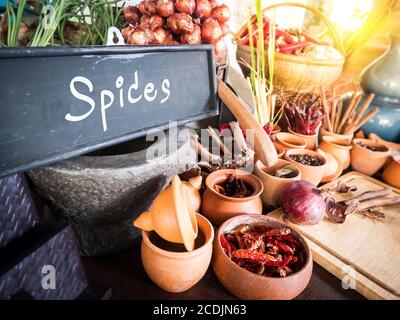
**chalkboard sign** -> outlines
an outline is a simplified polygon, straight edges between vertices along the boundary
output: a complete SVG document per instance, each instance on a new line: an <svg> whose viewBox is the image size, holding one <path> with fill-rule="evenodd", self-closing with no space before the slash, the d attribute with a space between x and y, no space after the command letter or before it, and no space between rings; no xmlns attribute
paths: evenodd
<svg viewBox="0 0 400 320"><path fill-rule="evenodd" d="M170 121L177 121L179 125L218 115L213 47L209 45L198 46L156 46L144 47L122 46L113 47L45 48L28 48L0 49L0 177L80 155L118 143L142 136L154 128L166 129Z"/></svg>

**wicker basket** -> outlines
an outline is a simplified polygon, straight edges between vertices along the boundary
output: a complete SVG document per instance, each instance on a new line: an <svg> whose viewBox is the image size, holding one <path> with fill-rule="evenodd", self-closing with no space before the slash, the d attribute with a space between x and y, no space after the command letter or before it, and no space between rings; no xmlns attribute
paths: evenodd
<svg viewBox="0 0 400 320"><path fill-rule="evenodd" d="M314 59L309 57L278 53L275 53L274 72L274 87L278 90L283 87L285 91L304 92L310 92L321 87L329 87L338 79L342 72L345 61L344 58L337 60L322 60ZM326 17L318 10L312 7L298 3L289 2L272 5L262 10L263 12L281 6L292 6L301 7L311 11L321 17L327 26L330 34L334 41L336 49L343 53L340 41L336 33L334 28ZM250 46L240 44L240 37L247 26L247 22L236 35L234 40L239 40L236 57L246 77L250 74L250 70L240 62L243 61L250 65L251 61L251 55ZM267 54L265 54L266 64L268 67L267 58Z"/></svg>

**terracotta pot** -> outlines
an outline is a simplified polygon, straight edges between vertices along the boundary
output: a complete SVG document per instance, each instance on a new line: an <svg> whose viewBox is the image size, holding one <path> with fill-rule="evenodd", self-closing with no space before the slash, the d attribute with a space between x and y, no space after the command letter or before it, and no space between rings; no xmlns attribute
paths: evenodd
<svg viewBox="0 0 400 320"><path fill-rule="evenodd" d="M271 167L267 167L259 161L255 163L255 175L262 181L264 186L268 186L264 190L261 196L265 204L276 207L280 205L282 192L285 186L290 183L301 179L301 173L297 166L290 162L285 160L278 160L277 164ZM279 178L270 174L274 172L278 169L283 167L289 167L292 169L297 171L297 176L292 178Z"/></svg>
<svg viewBox="0 0 400 320"><path fill-rule="evenodd" d="M219 225L228 219L238 215L247 214L262 214L262 202L261 195L263 191L263 185L259 178L243 170L223 169L211 173L207 178L205 182L206 188L202 198L202 213L215 225ZM251 196L244 198L234 198L225 196L219 193L214 189L214 185L224 182L232 174L241 179L252 187L254 191Z"/></svg>
<svg viewBox="0 0 400 320"><path fill-rule="evenodd" d="M350 155L350 151L352 147L348 141L331 136L323 136L321 144L319 146L320 149L333 155L340 160L342 164L343 170L347 169L350 165L351 158Z"/></svg>
<svg viewBox="0 0 400 320"><path fill-rule="evenodd" d="M171 185L159 194L152 204L150 210L142 213L134 222L134 226L145 231L155 231L165 240L175 243L183 243L188 251L193 250L198 230L192 198L188 188L184 186L178 176L174 176Z"/></svg>
<svg viewBox="0 0 400 320"><path fill-rule="evenodd" d="M192 202L193 202L194 210L199 213L201 206L201 197L200 192L199 192L202 186L202 181L203 179L201 175L189 179L188 181L183 181L183 184L188 188Z"/></svg>
<svg viewBox="0 0 400 320"><path fill-rule="evenodd" d="M332 133L327 130L323 128L320 128L319 135L319 143L323 142L322 141L322 137L325 136L331 136L336 138L340 140L344 140L348 142L348 144L351 144L351 142L354 136L354 134L342 134Z"/></svg>
<svg viewBox="0 0 400 320"><path fill-rule="evenodd" d="M190 252L174 252L165 250L158 247L150 240L150 233L146 231L142 231L142 236L141 255L144 268L147 274L151 279L155 283L161 288L169 292L176 293L186 291L200 281L208 269L211 260L212 252L212 244L214 237L214 230L210 222L203 216L196 214L196 217L200 232L204 235L205 240L202 246Z"/></svg>
<svg viewBox="0 0 400 320"><path fill-rule="evenodd" d="M396 188L400 188L400 161L398 160L393 159L390 163L385 169L383 173L383 180L389 184L390 185Z"/></svg>
<svg viewBox="0 0 400 320"><path fill-rule="evenodd" d="M277 124L275 124L274 128L271 133L271 139L272 141L276 141L276 134L280 133L282 131L280 126Z"/></svg>
<svg viewBox="0 0 400 320"><path fill-rule="evenodd" d="M299 295L306 287L310 280L312 272L313 266L311 251L303 237L295 230L291 229L293 236L301 242L305 249L307 254L307 258L304 267L297 272L289 276L280 278L276 277L270 277L254 274L242 268L228 258L223 249L220 242L221 235L234 229L241 225L263 225L280 228L284 227L289 229L288 225L277 220L269 218L265 216L248 216L244 215L233 218L227 221L218 229L214 241L212 266L217 277L224 287L234 295L242 299L249 300L287 300L292 299Z"/></svg>
<svg viewBox="0 0 400 320"><path fill-rule="evenodd" d="M276 142L273 143L277 152L278 156L278 158L282 158L284 156L285 152L285 148L280 144Z"/></svg>
<svg viewBox="0 0 400 320"><path fill-rule="evenodd" d="M304 149L307 145L305 141L301 138L291 133L283 132L279 132L276 136L277 141L286 149L284 150L295 149Z"/></svg>
<svg viewBox="0 0 400 320"><path fill-rule="evenodd" d="M287 151L285 155L285 159L293 163L299 168L301 172L301 176L302 180L308 181L316 186L320 183L325 174L326 169L327 167L326 162L326 158L320 154L316 152L306 149L300 150L302 149L292 149ZM322 159L324 164L320 166L310 166L301 164L291 159L290 156L294 154L303 155L309 155L313 157L318 157Z"/></svg>
<svg viewBox="0 0 400 320"><path fill-rule="evenodd" d="M351 152L351 165L353 169L366 175L371 176L380 170L385 163L388 158L390 154L389 149L385 146L379 143L366 139L353 139L353 148ZM379 151L373 151L359 145L360 142L368 146L378 148Z"/></svg>
<svg viewBox="0 0 400 320"><path fill-rule="evenodd" d="M316 145L317 134L311 135L305 135L294 132L290 127L288 127L288 131L293 134L303 139L306 143L306 149L313 150L315 149Z"/></svg>
<svg viewBox="0 0 400 320"><path fill-rule="evenodd" d="M324 176L321 181L322 183L329 182L335 180L342 174L343 170L343 168L340 160L333 155L320 149L317 149L316 152L320 154L326 158L327 162L327 168L326 168Z"/></svg>

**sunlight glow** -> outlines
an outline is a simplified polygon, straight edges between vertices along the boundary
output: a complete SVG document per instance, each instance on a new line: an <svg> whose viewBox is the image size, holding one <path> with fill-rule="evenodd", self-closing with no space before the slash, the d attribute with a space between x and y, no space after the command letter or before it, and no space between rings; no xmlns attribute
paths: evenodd
<svg viewBox="0 0 400 320"><path fill-rule="evenodd" d="M330 20L344 31L354 31L364 22L372 8L372 0L333 0L332 10L329 16Z"/></svg>

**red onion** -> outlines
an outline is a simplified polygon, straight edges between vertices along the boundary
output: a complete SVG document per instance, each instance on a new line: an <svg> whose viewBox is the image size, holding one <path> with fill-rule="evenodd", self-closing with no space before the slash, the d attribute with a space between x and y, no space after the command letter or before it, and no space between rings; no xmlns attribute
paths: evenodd
<svg viewBox="0 0 400 320"><path fill-rule="evenodd" d="M202 38L203 42L208 43L215 44L221 40L222 38L222 30L217 20L216 20L212 18L207 18L209 19L205 20L202 26Z"/></svg>
<svg viewBox="0 0 400 320"><path fill-rule="evenodd" d="M123 11L125 19L129 24L135 25L139 24L140 20L141 14L140 10L136 7L132 6L127 6Z"/></svg>
<svg viewBox="0 0 400 320"><path fill-rule="evenodd" d="M201 44L201 29L199 25L195 24L194 25L194 29L192 33L190 33L182 34L180 39L182 44L189 44L193 45L197 44Z"/></svg>
<svg viewBox="0 0 400 320"><path fill-rule="evenodd" d="M227 22L230 18L230 9L224 4L219 6L218 6L213 9L211 15L211 17L217 20L218 22L223 23Z"/></svg>
<svg viewBox="0 0 400 320"><path fill-rule="evenodd" d="M175 7L177 12L184 13L191 15L193 13L196 6L196 4L195 0L176 0L175 3Z"/></svg>
<svg viewBox="0 0 400 320"><path fill-rule="evenodd" d="M158 0L156 6L157 11L161 16L166 18L172 15L175 11L175 9L174 4L172 0Z"/></svg>
<svg viewBox="0 0 400 320"><path fill-rule="evenodd" d="M194 17L199 19L204 20L211 16L211 12L212 10L211 6L208 0L196 0L196 7L194 11Z"/></svg>
<svg viewBox="0 0 400 320"><path fill-rule="evenodd" d="M312 184L306 181L296 181L286 186L282 193L282 210L288 217L291 222L307 225L314 225L320 223L324 216L326 208L324 200L319 189L315 188Z"/></svg>
<svg viewBox="0 0 400 320"><path fill-rule="evenodd" d="M144 0L139 3L138 8L143 15L151 15L155 13L156 13L156 1L154 0Z"/></svg>

